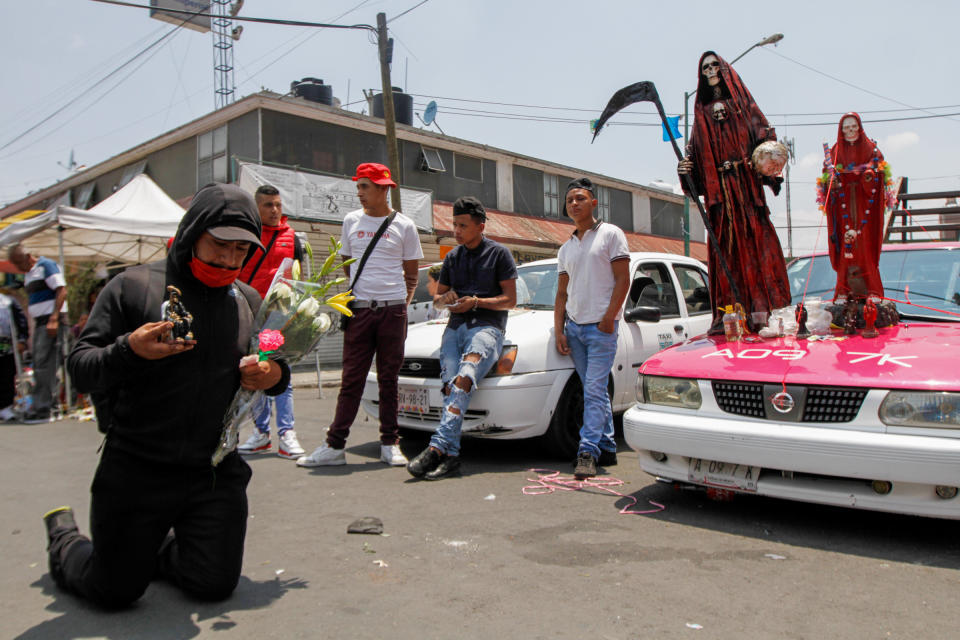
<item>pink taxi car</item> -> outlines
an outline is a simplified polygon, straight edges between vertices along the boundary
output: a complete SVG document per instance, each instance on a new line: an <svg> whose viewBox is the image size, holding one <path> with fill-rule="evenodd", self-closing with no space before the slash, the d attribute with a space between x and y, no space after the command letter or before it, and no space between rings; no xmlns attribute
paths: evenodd
<svg viewBox="0 0 960 640"><path fill-rule="evenodd" d="M898 300L901 324L879 330L879 337L848 336L840 340L809 341L788 337L753 342L727 342L723 336L701 336L656 354L642 365L637 384L638 403L624 414L624 437L639 454L640 468L661 480L808 502L942 518L960 519L960 274L960 243L885 246L879 263L887 297ZM798 259L787 269L794 294L802 293L809 273L808 295L832 296L835 277L827 256Z"/></svg>

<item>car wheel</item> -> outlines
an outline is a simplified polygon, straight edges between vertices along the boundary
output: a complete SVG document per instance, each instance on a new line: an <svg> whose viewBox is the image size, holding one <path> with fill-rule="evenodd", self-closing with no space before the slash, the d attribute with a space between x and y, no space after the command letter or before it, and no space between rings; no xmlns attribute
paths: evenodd
<svg viewBox="0 0 960 640"><path fill-rule="evenodd" d="M583 389L581 381L577 373L573 372L566 384L559 400L548 430L543 436L546 446L550 453L562 459L572 460L576 457L580 441L580 431L583 419ZM608 398L612 398L612 389L608 383L607 393ZM614 418L616 427L616 414Z"/></svg>
<svg viewBox="0 0 960 640"><path fill-rule="evenodd" d="M552 454L560 458L571 460L575 458L579 447L580 431L582 425L583 407L583 387L578 375L575 371L570 377L562 393L548 429L544 435L545 443Z"/></svg>

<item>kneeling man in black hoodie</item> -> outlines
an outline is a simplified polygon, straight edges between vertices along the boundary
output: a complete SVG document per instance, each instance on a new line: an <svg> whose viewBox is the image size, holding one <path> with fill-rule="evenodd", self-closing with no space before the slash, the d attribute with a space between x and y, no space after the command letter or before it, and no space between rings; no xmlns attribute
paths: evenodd
<svg viewBox="0 0 960 640"><path fill-rule="evenodd" d="M246 488L252 470L234 450L213 468L210 460L219 443L224 414L239 387L264 390L271 396L285 391L291 374L285 362L272 360L238 368L239 361L247 352L260 297L254 289L235 279L247 255L260 246L261 222L252 196L234 185L211 184L199 190L182 220L165 261L130 268L109 282L98 298L67 364L79 392L92 393L105 443L91 489L91 539L80 534L68 506L46 514L50 572L57 585L106 607L122 607L140 598L151 580L160 576L202 599L224 599L234 591L240 577L247 516ZM192 341L169 338L173 323L160 320L168 284L179 288L182 305L192 314Z"/></svg>

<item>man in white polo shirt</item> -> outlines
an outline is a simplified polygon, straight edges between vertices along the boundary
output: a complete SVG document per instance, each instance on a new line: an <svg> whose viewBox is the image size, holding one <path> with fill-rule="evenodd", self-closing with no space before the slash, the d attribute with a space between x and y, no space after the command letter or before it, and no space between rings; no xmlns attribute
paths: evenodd
<svg viewBox="0 0 960 640"><path fill-rule="evenodd" d="M583 387L584 407L581 437L574 474L578 480L596 475L598 466L616 465L616 447L611 405L607 392L607 380L616 355L619 322L629 285L629 251L624 231L612 224L598 221L594 216L597 201L593 183L586 177L568 183L565 201L565 214L576 223L576 230L560 249L558 256L558 286L555 304L555 339L557 352L572 357Z"/></svg>

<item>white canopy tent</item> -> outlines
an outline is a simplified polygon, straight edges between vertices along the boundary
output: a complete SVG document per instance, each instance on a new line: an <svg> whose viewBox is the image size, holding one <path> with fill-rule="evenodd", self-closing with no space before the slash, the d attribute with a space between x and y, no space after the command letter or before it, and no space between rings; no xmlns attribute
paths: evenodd
<svg viewBox="0 0 960 640"><path fill-rule="evenodd" d="M62 267L68 259L113 262L127 265L144 263L159 259L165 255L167 239L174 236L185 211L145 174L140 174L112 195L87 211L62 205L27 219L11 223L0 231L0 248L22 242L32 255L57 256Z"/></svg>

